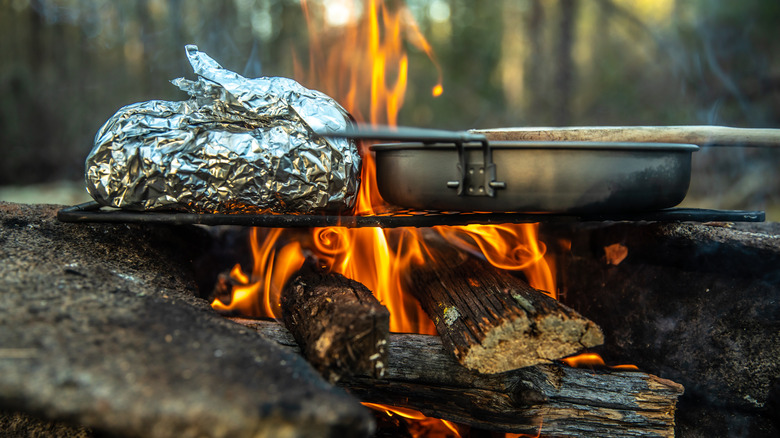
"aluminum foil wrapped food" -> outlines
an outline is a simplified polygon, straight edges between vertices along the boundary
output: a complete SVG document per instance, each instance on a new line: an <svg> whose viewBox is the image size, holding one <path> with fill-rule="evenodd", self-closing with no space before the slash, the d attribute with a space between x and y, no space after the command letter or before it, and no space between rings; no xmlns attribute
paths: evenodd
<svg viewBox="0 0 780 438"><path fill-rule="evenodd" d="M352 122L350 116L337 102L320 92L307 89L291 79L276 77L248 79L224 68L195 46L188 45L185 52L198 78L194 81L179 78L171 82L191 96L190 100L174 102L157 100L132 104L122 108L103 125L95 137L95 145L86 160L86 189L96 201L102 205L134 210L171 209L199 212L265 211L292 212L342 211L352 208L357 196L360 171L360 157L354 141L341 138L325 138L314 133L345 130Z"/></svg>

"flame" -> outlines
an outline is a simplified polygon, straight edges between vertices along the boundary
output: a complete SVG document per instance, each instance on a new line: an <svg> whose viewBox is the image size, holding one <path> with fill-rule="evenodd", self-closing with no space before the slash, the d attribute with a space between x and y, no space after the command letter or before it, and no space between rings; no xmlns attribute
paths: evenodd
<svg viewBox="0 0 780 438"><path fill-rule="evenodd" d="M280 318L279 296L286 282L303 265L306 255L312 254L330 270L362 283L391 311L390 331L436 334L434 325L411 295L404 290L404 274L411 265L435 262L428 254L421 231L413 228L396 229L324 227L305 232L288 229L253 229L250 236L253 261L252 271L247 273L238 264L231 270L232 296L227 304L216 298L211 305L218 311L239 313L249 316ZM302 0L301 4L309 32L309 53L307 66L293 53L294 77L308 87L320 90L337 100L360 122L395 125L406 91L409 59L405 50L404 41L424 52L438 70L438 80L431 92L434 97L443 95L442 74L431 46L423 36L407 8L399 3L392 9L380 0L369 0L362 12L346 8L347 2L311 2ZM531 286L556 296L552 262L545 257L546 247L538 238L538 224L515 225L474 225L454 227L435 227L434 231L451 243L482 257L501 269L523 271ZM360 152L363 159L360 189L355 214L371 214L387 206L376 186L376 166L367 144L362 144ZM457 426L449 422L427 417L419 412L408 409L365 403L368 407L415 420L409 425L415 436L460 436ZM341 8L337 11L325 11L329 6Z"/></svg>
<svg viewBox="0 0 780 438"><path fill-rule="evenodd" d="M303 264L306 253L312 253L332 271L363 283L391 312L390 331L435 334L435 327L416 301L405 291L401 280L406 269L412 264L429 263L420 230L412 228L395 229L327 227L313 229L308 237L286 229L253 230L251 237L254 265L249 275L236 265L231 274L234 285L230 302L213 301L212 306L219 311L231 311L253 316L280 317L279 296L285 283ZM309 33L309 52L307 68L293 55L296 79L335 98L358 120L378 124L395 125L407 86L408 56L404 48L404 40L426 53L438 70L439 81L433 88L433 96L443 93L441 73L431 46L423 36L407 8L402 3L391 10L383 1L369 0L363 12L351 10L344 16L344 3L338 3L340 20L328 23L327 2L315 3L301 2ZM550 260L545 259L546 248L537 238L538 226L533 224L514 225L473 225L458 227L435 227L437 232L452 243L483 257L499 268L523 271L531 286L555 296L555 286ZM374 159L364 143L361 150L363 161L360 190L355 210L357 214L371 214L386 205L376 186Z"/></svg>
<svg viewBox="0 0 780 438"><path fill-rule="evenodd" d="M538 240L538 224L510 224L506 225L473 225L435 228L446 240L471 252L480 254L493 265L501 269L523 271L530 285L535 288L548 293L552 298L557 298L551 259L545 258L546 250L544 243Z"/></svg>
<svg viewBox="0 0 780 438"><path fill-rule="evenodd" d="M429 334L435 334L435 327L416 301L405 291L402 280L405 269L413 262L422 260L421 240L416 236L417 231L403 230L384 230L380 228L365 228L351 229L338 227L314 228L314 243L320 259L333 271L360 282L373 291L378 300L388 307L391 313L390 330L396 332L411 332Z"/></svg>
<svg viewBox="0 0 780 438"><path fill-rule="evenodd" d="M572 367L580 368L587 367L607 367L604 360L598 353L587 352L564 358L560 360ZM609 368L620 370L639 370L638 366L631 364L621 364L619 365L609 366Z"/></svg>
<svg viewBox="0 0 780 438"><path fill-rule="evenodd" d="M504 438L540 438L541 436L542 429L543 425L543 421L540 421L537 432L535 435L524 434L520 433L519 434L513 433L505 433Z"/></svg>
<svg viewBox="0 0 780 438"><path fill-rule="evenodd" d="M579 367L602 366L606 366L604 361L599 354L595 353L582 353L577 355L568 357L560 360L572 367Z"/></svg>
<svg viewBox="0 0 780 438"><path fill-rule="evenodd" d="M407 426L412 437L439 438L462 437L463 435L457 426L452 422L445 420L426 416L420 412L415 410L399 407L367 402L360 402L365 406L371 409L391 416L396 415L411 421L407 421ZM543 425L543 421L539 423L537 434L533 435L518 433L505 433L503 438L540 438ZM467 432L465 436L470 436Z"/></svg>
<svg viewBox="0 0 780 438"><path fill-rule="evenodd" d="M412 420L406 422L410 433L413 437L440 438L461 437L459 430L455 424L446 420L428 417L418 411L410 409L373 403L362 402L363 405L377 411L385 413L390 416L397 415L405 419Z"/></svg>
<svg viewBox="0 0 780 438"><path fill-rule="evenodd" d="M244 315L277 317L281 316L279 309L279 298L285 283L303 264L305 260L301 243L297 241L284 242L281 238L284 229L271 229L266 236L260 237L260 228L253 228L250 233L250 241L254 264L251 276L243 272L240 265L235 265L231 271L231 278L238 284L233 287L231 300L228 305L217 299L212 302L212 307L218 311L229 312L233 311Z"/></svg>

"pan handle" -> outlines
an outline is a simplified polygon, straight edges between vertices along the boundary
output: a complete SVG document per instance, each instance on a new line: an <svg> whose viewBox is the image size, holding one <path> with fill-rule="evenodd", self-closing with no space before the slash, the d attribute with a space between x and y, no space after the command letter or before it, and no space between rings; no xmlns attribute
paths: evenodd
<svg viewBox="0 0 780 438"><path fill-rule="evenodd" d="M421 142L425 144L442 143L451 143L455 145L458 155L458 172L460 177L459 181L447 181L447 187L457 189L458 196L484 196L495 197L495 189L502 189L507 188L505 182L497 180L495 163L492 158L492 148L485 134L475 132L438 130L409 127L371 126L354 126L340 131L320 132L316 133L322 136L354 139ZM465 143L481 143L483 154L483 164L470 167L466 160ZM472 178L469 170L473 170L478 175Z"/></svg>
<svg viewBox="0 0 780 438"><path fill-rule="evenodd" d="M395 126L369 125L353 125L343 130L333 131L320 131L316 133L321 136L328 137L347 138L361 140L375 140L398 141L433 143L478 142L486 140L486 136L481 133L466 131L454 131L420 128L403 126L399 127Z"/></svg>
<svg viewBox="0 0 780 438"><path fill-rule="evenodd" d="M742 128L704 125L702 126L598 126L576 127L521 127L474 130L470 132L484 134L492 141L579 141L624 142L676 143L692 144L700 146L735 146L780 148L780 129L759 128Z"/></svg>
<svg viewBox="0 0 780 438"><path fill-rule="evenodd" d="M495 197L495 189L506 189L506 183L502 181L497 181L496 170L496 166L492 158L492 149L490 143L485 137L479 140L482 146L483 156L483 163L480 165L470 165L467 163L465 150L463 141L454 142L458 155L458 170L460 177L460 181L447 181L447 187L457 189L458 196L484 196ZM472 172L475 176L471 178Z"/></svg>

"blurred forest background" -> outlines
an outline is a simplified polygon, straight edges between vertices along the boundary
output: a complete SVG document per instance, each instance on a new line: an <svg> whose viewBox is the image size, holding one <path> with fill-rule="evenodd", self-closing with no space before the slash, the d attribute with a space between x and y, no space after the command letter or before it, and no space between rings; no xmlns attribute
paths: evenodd
<svg viewBox="0 0 780 438"><path fill-rule="evenodd" d="M444 93L435 99L430 93L440 74L424 52L409 43L409 83L398 124L447 129L460 129L517 126L714 124L744 127L780 127L780 2L774 0L499 0L409 0L404 3L388 1L391 8L406 7L431 45L441 69ZM53 188L72 187L83 197L83 164L97 130L121 105L153 99L184 100L186 96L167 81L180 76L194 77L184 55L184 44L196 44L225 67L247 76L295 76L294 59L308 60L309 33L301 6L297 0L0 0L0 187L0 200L24 190L20 186L44 183ZM770 219L780 220L780 150L751 148L705 148L694 155L694 178L686 205L711 208L766 209ZM366 3L352 0L310 0L312 14L335 32L344 24L343 8Z"/></svg>

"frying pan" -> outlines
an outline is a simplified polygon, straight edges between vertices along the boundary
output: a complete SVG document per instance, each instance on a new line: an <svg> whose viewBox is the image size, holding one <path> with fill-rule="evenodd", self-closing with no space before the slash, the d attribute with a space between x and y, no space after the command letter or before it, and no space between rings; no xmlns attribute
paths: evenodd
<svg viewBox="0 0 780 438"><path fill-rule="evenodd" d="M757 130L718 127L526 128L457 132L412 128L360 127L328 135L360 139L404 141L402 143L378 144L371 147L376 159L377 186L384 199L398 206L423 210L550 213L643 212L673 207L684 199L690 183L692 153L698 149L698 145L730 145L739 144L767 146L780 146L780 130Z"/></svg>

